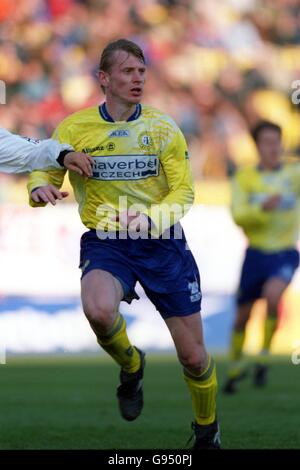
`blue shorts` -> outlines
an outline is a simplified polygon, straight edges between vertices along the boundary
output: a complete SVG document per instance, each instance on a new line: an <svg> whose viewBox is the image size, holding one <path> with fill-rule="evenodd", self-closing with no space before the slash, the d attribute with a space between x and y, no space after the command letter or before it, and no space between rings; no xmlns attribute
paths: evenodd
<svg viewBox="0 0 300 470"><path fill-rule="evenodd" d="M95 269L99 269L109 272L121 282L124 294L123 300L129 303L135 298L139 299L134 290L137 281L141 284L147 296L159 312L163 318L174 316L186 316L200 311L201 303L200 276L195 260L190 250L186 248L186 240L182 230L182 239L140 239L134 240L129 238L125 239L99 239L95 230L89 230L81 238L80 267L82 271L82 277L90 271Z"/></svg>
<svg viewBox="0 0 300 470"><path fill-rule="evenodd" d="M271 253L248 247L242 269L241 278L237 298L238 305L257 299L261 297L264 284L271 278L279 278L283 280L288 284L291 280L295 271L299 264L299 252L295 249L289 249Z"/></svg>

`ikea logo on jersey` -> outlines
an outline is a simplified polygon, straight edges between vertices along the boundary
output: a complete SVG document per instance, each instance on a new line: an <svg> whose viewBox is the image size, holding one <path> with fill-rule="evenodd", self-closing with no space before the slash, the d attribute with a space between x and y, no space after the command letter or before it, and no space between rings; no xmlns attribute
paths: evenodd
<svg viewBox="0 0 300 470"><path fill-rule="evenodd" d="M121 129L117 129L119 130L115 130L111 132L110 132L108 136L111 137L128 137L130 136L130 132L129 130Z"/></svg>
<svg viewBox="0 0 300 470"><path fill-rule="evenodd" d="M94 161L93 168L93 173L92 177L93 179L109 181L118 180L136 180L143 179L154 176L158 176L159 172L159 160L157 155L119 155L115 156L93 156Z"/></svg>

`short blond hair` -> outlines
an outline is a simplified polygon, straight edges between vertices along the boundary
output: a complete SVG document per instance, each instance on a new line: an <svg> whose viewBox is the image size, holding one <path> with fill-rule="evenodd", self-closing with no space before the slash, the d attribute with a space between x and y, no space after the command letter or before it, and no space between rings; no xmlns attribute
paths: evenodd
<svg viewBox="0 0 300 470"><path fill-rule="evenodd" d="M113 56L116 51L124 51L134 56L138 59L145 64L145 58L142 49L138 45L131 41L126 39L120 39L110 43L105 47L103 51L100 59L99 70L103 70L104 72L108 72L113 63Z"/></svg>

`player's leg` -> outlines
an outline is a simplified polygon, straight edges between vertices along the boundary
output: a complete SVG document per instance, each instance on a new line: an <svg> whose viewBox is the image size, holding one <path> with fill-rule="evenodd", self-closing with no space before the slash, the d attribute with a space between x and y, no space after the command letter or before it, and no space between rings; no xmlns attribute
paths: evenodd
<svg viewBox="0 0 300 470"><path fill-rule="evenodd" d="M267 314L265 324L263 345L262 349L262 353L269 353L271 342L275 332L277 323L278 311L279 304L283 294L289 283L281 278L270 278L265 284L263 288L263 296L266 300L267 304Z"/></svg>
<svg viewBox="0 0 300 470"><path fill-rule="evenodd" d="M237 392L237 383L246 376L246 365L243 359L243 349L245 338L246 326L251 313L254 301L249 301L238 305L236 311L236 315L231 335L229 355L229 367L227 372L227 376L223 391L230 394Z"/></svg>
<svg viewBox="0 0 300 470"><path fill-rule="evenodd" d="M123 297L123 290L120 281L114 277L108 272L97 269L89 271L82 279L81 284L81 292L83 308L85 314L92 328L96 335L98 342L107 353L127 372L136 372L140 363L139 356L129 341L126 331L126 323L119 311L119 306L120 302Z"/></svg>
<svg viewBox="0 0 300 470"><path fill-rule="evenodd" d="M94 269L85 274L81 281L82 291L82 301L84 312L92 328L96 335L99 344L121 367L120 379L121 383L118 389L118 396L121 414L126 420L133 420L140 414L143 405L142 381L144 365L144 353L140 351L132 345L127 335L125 320L119 312L119 304L123 297L123 289L119 280L114 277L108 272L102 270Z"/></svg>
<svg viewBox="0 0 300 470"><path fill-rule="evenodd" d="M267 377L268 365L268 358L273 337L276 330L279 306L283 293L290 283L295 271L299 264L299 253L295 248L265 255L265 264L267 268L267 275L262 290L262 296L266 299L267 305L267 313L264 326L264 336L262 349L257 359L257 363L254 372L254 385L259 386L265 385Z"/></svg>
<svg viewBox="0 0 300 470"><path fill-rule="evenodd" d="M179 360L183 367L184 378L190 392L192 400L192 405L195 417L194 427L196 438L195 448L206 447L216 448L220 447L219 432L216 416L216 400L217 384L216 369L213 358L206 351L203 338L202 323L200 313L197 313L185 316L175 316L164 319L168 327L174 342Z"/></svg>
<svg viewBox="0 0 300 470"><path fill-rule="evenodd" d="M259 355L258 355L254 371L254 385L260 387L265 385L267 380L268 364L268 358L270 351L272 340L273 339L277 324L278 312L279 305L283 294L289 283L284 279L273 277L264 284L262 295L266 299L267 305L267 312L264 324L263 341L262 348Z"/></svg>
<svg viewBox="0 0 300 470"><path fill-rule="evenodd" d="M145 354L132 345L127 336L125 320L119 312L119 304L122 299L128 302L137 297L134 290L136 280L128 263L128 244L126 240L110 239L99 239L95 230L84 233L81 239L80 264L82 271L82 300L84 311L97 338L99 345L121 366L120 379L120 385L117 392L120 410L123 417L128 420L134 420L140 413L143 406L143 394L142 381L145 362L144 358Z"/></svg>
<svg viewBox="0 0 300 470"><path fill-rule="evenodd" d="M239 305L236 310L236 315L233 327L231 340L230 351L230 361L236 362L240 360L242 356L242 353L245 337L246 326L250 316L254 303L254 301L250 301Z"/></svg>
<svg viewBox="0 0 300 470"><path fill-rule="evenodd" d="M216 371L213 359L207 354L204 345L200 312L201 308L201 301L200 278L197 266L192 254L188 248L183 231L181 229L180 237L167 239L145 241L141 244L142 252L135 255L135 260L138 271L138 278L144 289L147 296L154 305L161 315L169 329L175 345L179 359L183 367L185 380L191 393L193 410L195 415L195 420L193 424L195 439L194 448L219 448L220 444L218 424L216 418L216 392L217 386Z"/></svg>
<svg viewBox="0 0 300 470"><path fill-rule="evenodd" d="M259 249L247 248L242 268L241 276L236 298L237 306L230 342L229 361L229 366L225 383L222 390L226 393L236 393L238 382L245 377L247 364L245 359L242 354L245 337L246 327L247 322L250 316L253 305L256 300L261 297L262 287L266 277L264 259L264 255Z"/></svg>

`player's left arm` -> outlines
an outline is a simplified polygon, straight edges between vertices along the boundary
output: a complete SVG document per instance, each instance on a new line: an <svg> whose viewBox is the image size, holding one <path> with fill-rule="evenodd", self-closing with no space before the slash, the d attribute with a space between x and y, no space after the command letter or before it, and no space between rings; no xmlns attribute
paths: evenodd
<svg viewBox="0 0 300 470"><path fill-rule="evenodd" d="M152 206L146 215L151 219L151 226L153 234L157 236L180 220L188 211L192 205L194 200L194 190L191 169L188 154L187 144L181 131L178 128L162 152L160 162L166 177L169 189L167 194L160 203Z"/></svg>

